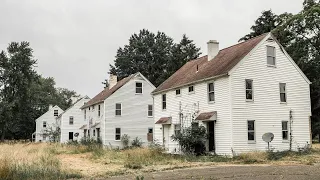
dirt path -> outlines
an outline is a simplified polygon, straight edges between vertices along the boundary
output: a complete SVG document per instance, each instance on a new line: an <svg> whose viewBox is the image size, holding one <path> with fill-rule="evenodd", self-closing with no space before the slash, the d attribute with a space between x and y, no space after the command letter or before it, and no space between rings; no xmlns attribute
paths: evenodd
<svg viewBox="0 0 320 180"><path fill-rule="evenodd" d="M155 179L163 180L180 179L230 179L263 180L279 179L296 180L320 180L320 165L309 166L305 165L284 166L268 165L236 165L234 166L218 166L204 167L183 169L167 171L162 172L146 173L139 175L144 177L144 180ZM136 179L137 175L129 175L125 176L121 176L109 178L110 179L118 180L123 179Z"/></svg>

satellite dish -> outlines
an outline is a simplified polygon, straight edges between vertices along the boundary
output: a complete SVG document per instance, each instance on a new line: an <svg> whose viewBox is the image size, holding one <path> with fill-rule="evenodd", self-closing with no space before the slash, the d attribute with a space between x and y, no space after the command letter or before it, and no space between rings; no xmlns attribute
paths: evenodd
<svg viewBox="0 0 320 180"><path fill-rule="evenodd" d="M75 133L74 136L77 137L79 136L79 133Z"/></svg>
<svg viewBox="0 0 320 180"><path fill-rule="evenodd" d="M270 132L263 134L262 138L265 142L269 143L270 142L274 139L274 134Z"/></svg>

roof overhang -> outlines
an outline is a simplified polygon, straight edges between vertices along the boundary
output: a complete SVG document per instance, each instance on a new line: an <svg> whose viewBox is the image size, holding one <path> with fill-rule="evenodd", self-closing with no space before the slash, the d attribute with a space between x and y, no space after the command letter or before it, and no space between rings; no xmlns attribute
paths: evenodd
<svg viewBox="0 0 320 180"><path fill-rule="evenodd" d="M195 120L202 121L216 121L217 119L217 113L216 111L212 111L210 112L203 112L199 114Z"/></svg>
<svg viewBox="0 0 320 180"><path fill-rule="evenodd" d="M95 124L90 127L92 128L100 128L100 121L99 123L95 123Z"/></svg>
<svg viewBox="0 0 320 180"><path fill-rule="evenodd" d="M88 125L84 125L79 128L80 129L88 129L87 126Z"/></svg>
<svg viewBox="0 0 320 180"><path fill-rule="evenodd" d="M172 117L162 117L154 124L162 124L167 125L165 124L169 125L172 124Z"/></svg>

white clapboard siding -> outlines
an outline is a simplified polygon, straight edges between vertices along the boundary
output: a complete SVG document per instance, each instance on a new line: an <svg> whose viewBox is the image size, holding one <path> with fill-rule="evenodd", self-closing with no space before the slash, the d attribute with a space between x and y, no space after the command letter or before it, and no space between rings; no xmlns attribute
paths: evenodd
<svg viewBox="0 0 320 180"><path fill-rule="evenodd" d="M34 121L36 121L36 125L35 140L37 142L41 141L44 142L49 141L49 137L43 138L42 134L43 132L46 128L43 128L43 122L46 121L47 127L47 128L52 127L56 127L57 125L56 116L54 116L54 110L58 110L58 115L62 113L63 113L63 111L60 107L56 106L52 106L54 107L50 107L49 110L37 119Z"/></svg>
<svg viewBox="0 0 320 180"><path fill-rule="evenodd" d="M73 137L73 140L80 140L83 136L83 130L80 130L80 127L84 125L85 121L84 116L81 109L79 108L81 107L87 102L90 100L88 97L83 97L82 99L77 102L63 113L59 120L61 124L61 137L60 139L61 143L65 143L69 141L69 132L73 132L73 134L78 133L79 133L79 136L77 137ZM69 120L70 116L73 116L74 121L72 126L69 124Z"/></svg>
<svg viewBox="0 0 320 180"><path fill-rule="evenodd" d="M102 124L101 134L102 136L103 144L107 146L111 145L113 148L117 147L121 148L122 146L121 141L115 141L115 128L121 128L121 135L126 134L130 135L130 140L131 142L135 137L139 137L143 141L145 146L148 145L147 137L148 129L154 127L153 117L148 117L148 105L153 105L153 99L151 93L155 88L154 86L141 76L137 72L137 75L115 92L109 97L104 101L105 111L105 118ZM142 82L143 86L143 94L135 94L135 82ZM122 116L115 116L115 103L122 103Z"/></svg>
<svg viewBox="0 0 320 180"><path fill-rule="evenodd" d="M104 115L104 102L100 103L91 106L89 107L91 108L87 107L81 110L84 118L84 111L86 111L86 117L84 120L83 125L87 125L86 131L87 130L88 130L90 118L92 121L92 125L94 125L97 123L103 123ZM95 128L91 128L90 131L90 138L97 140L98 137L97 136L98 134L97 133L93 134L93 130L95 130ZM101 136L103 128L99 128L101 129L100 136L101 140L103 140L103 136ZM100 105L100 115L99 117L98 109ZM82 130L82 138L84 135L84 130ZM102 125L99 126L102 127Z"/></svg>
<svg viewBox="0 0 320 180"><path fill-rule="evenodd" d="M310 114L311 116L309 83L303 77L281 50L277 43L264 41L247 59L242 60L240 65L231 75L232 83L232 97L233 139L233 148L236 153L259 150L266 150L267 144L262 139L263 134L269 132L273 133L275 137L270 146L276 150L285 150L289 149L289 141L282 141L282 121L289 121L289 111L292 110L293 120L292 130L293 138L293 148L302 147L310 143L309 120ZM255 120L256 132L256 143L248 143L247 138L247 120ZM268 67L267 64L266 46L268 45L276 47L276 67ZM246 102L245 97L245 79L253 79L253 86L254 102ZM286 83L287 103L281 105L280 100L279 83Z"/></svg>

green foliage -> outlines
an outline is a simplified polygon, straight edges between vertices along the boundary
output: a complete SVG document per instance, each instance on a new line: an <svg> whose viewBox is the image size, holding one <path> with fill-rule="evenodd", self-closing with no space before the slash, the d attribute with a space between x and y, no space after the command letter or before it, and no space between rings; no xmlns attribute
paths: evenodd
<svg viewBox="0 0 320 180"><path fill-rule="evenodd" d="M124 46L123 48L119 48L117 52L116 58L114 62L114 66L110 65L110 74L116 74L121 79L137 72L140 72L156 86L158 86L174 72L178 69L188 61L198 57L200 49L196 47L192 40L188 39L188 37L184 34L180 44L174 44L173 39L162 32L153 33L145 29L140 30L139 34L133 34L129 40L129 44Z"/></svg>
<svg viewBox="0 0 320 180"><path fill-rule="evenodd" d="M135 138L132 142L132 147L138 148L136 147L142 147L143 142L142 141L140 138L136 137Z"/></svg>
<svg viewBox="0 0 320 180"><path fill-rule="evenodd" d="M172 137L173 140L178 142L182 149L182 151L186 153L197 154L197 155L202 154L205 152L205 143L208 136L206 129L204 126L198 126L198 123L194 123L194 121L191 126L187 128L182 130L182 132L174 135Z"/></svg>
<svg viewBox="0 0 320 180"><path fill-rule="evenodd" d="M121 136L121 141L123 145L123 148L126 149L130 146L129 145L130 136L129 136L126 134L125 134Z"/></svg>

